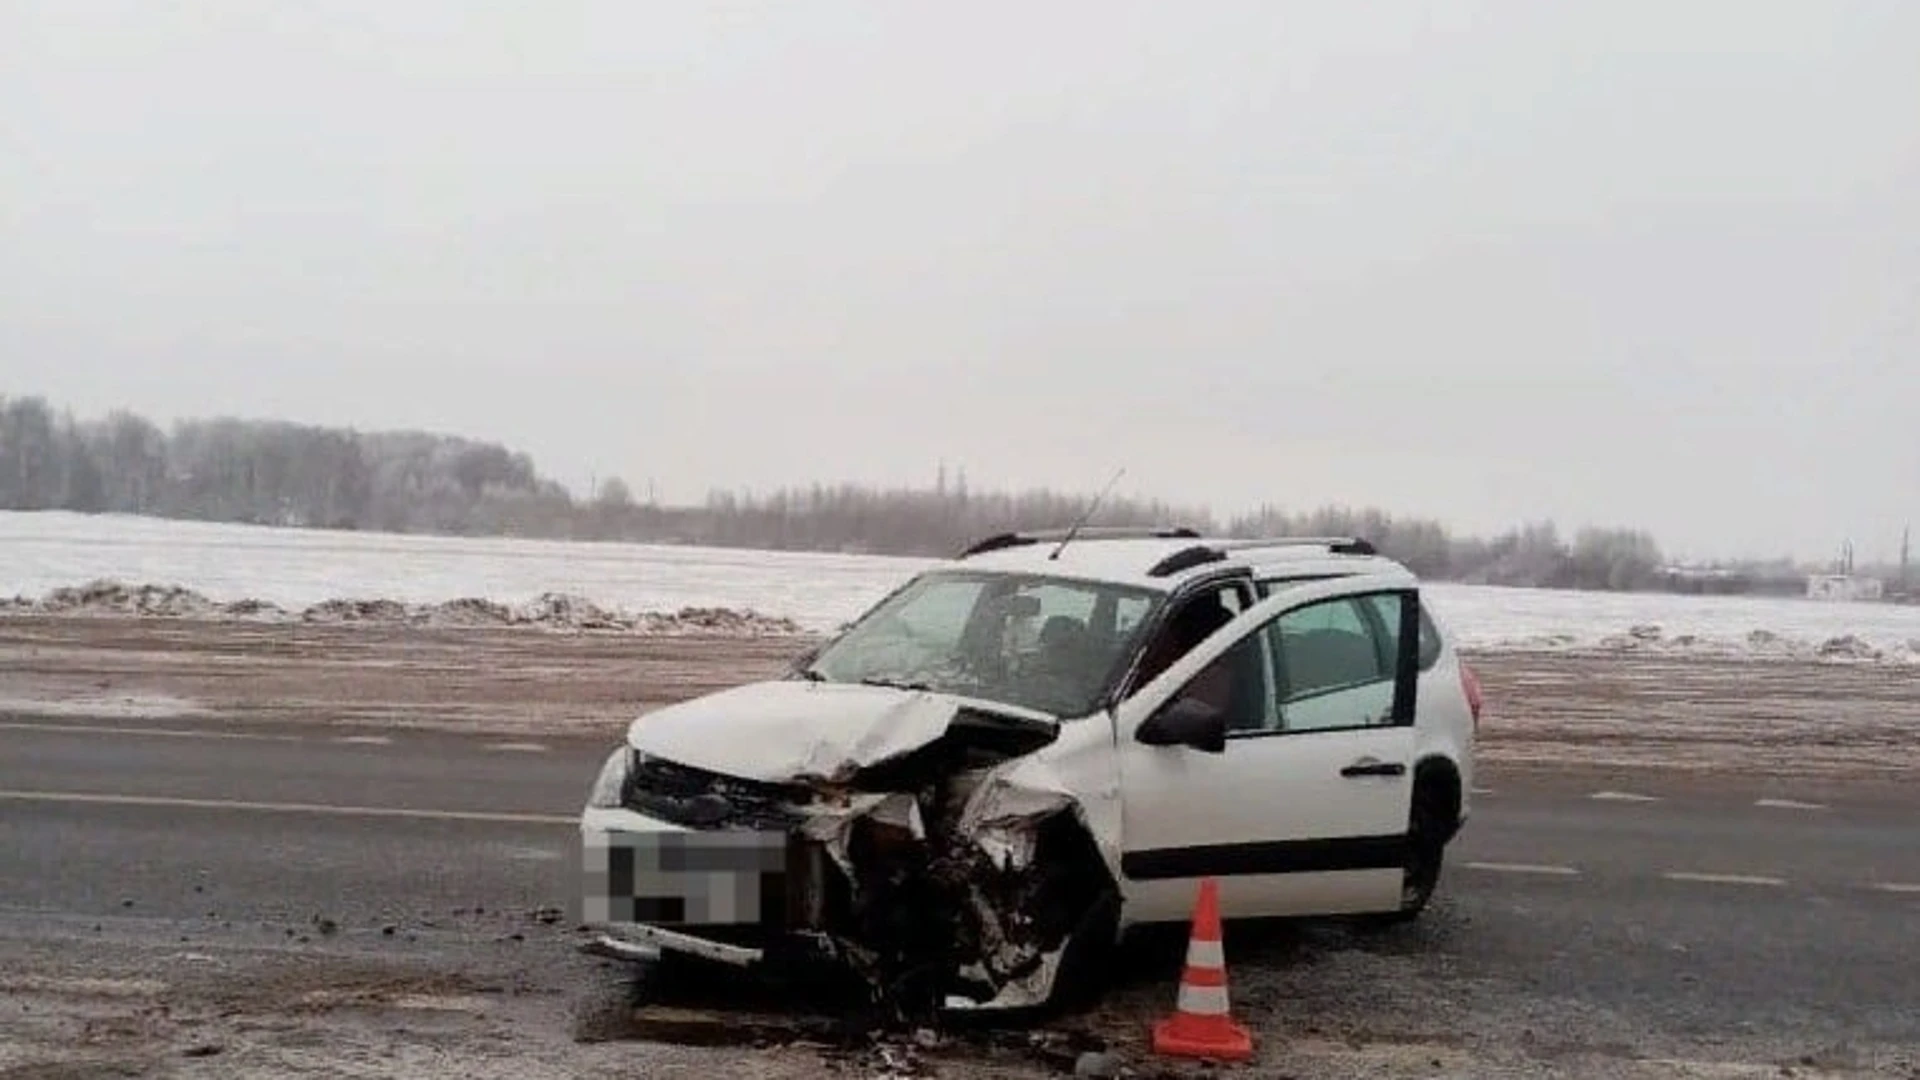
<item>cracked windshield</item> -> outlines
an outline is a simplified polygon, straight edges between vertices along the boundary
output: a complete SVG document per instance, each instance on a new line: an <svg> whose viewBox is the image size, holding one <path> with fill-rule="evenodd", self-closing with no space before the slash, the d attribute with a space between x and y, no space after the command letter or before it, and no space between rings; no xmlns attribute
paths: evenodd
<svg viewBox="0 0 1920 1080"><path fill-rule="evenodd" d="M1053 577L935 573L920 577L849 628L816 658L807 671L823 681L856 682L936 691L1022 707L1066 718L1091 713L1128 654L1154 604L1154 592Z"/></svg>

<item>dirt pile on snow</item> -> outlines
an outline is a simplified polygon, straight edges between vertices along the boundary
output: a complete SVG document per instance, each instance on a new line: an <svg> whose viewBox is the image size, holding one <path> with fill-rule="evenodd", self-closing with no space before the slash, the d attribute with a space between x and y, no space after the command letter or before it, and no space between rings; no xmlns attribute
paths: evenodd
<svg viewBox="0 0 1920 1080"><path fill-rule="evenodd" d="M703 633L738 634L752 632L769 627L780 633L798 634L805 632L798 623L789 618L772 618L755 613L726 608L706 607L686 607L670 615L648 614L641 616L637 629L661 633L670 628L680 628L687 631Z"/></svg>
<svg viewBox="0 0 1920 1080"><path fill-rule="evenodd" d="M630 619L602 608L586 598L568 594L544 593L514 611L514 622L553 628L610 630L632 628Z"/></svg>
<svg viewBox="0 0 1920 1080"><path fill-rule="evenodd" d="M230 617L242 619L267 620L281 621L290 617L290 613L276 604L266 601L254 599L244 599L220 605L222 613Z"/></svg>
<svg viewBox="0 0 1920 1080"><path fill-rule="evenodd" d="M1849 634L1828 639L1817 647L1816 652L1820 657L1828 659L1872 660L1881 659L1884 655L1882 650L1878 649L1854 635Z"/></svg>
<svg viewBox="0 0 1920 1080"><path fill-rule="evenodd" d="M349 623L370 623L389 624L409 621L410 612L406 606L392 600L369 600L333 599L307 608L300 616L303 622L328 624Z"/></svg>
<svg viewBox="0 0 1920 1080"><path fill-rule="evenodd" d="M1543 635L1529 639L1497 641L1480 646L1494 652L1557 652L1615 654L1628 653L1742 659L1796 660L1832 663L1875 663L1920 664L1920 640L1876 643L1856 634L1844 634L1819 640L1797 639L1767 629L1756 629L1739 638L1684 633L1670 634L1659 625L1639 624L1621 632L1585 641L1566 634Z"/></svg>
<svg viewBox="0 0 1920 1080"><path fill-rule="evenodd" d="M506 605L478 598L463 598L435 605L426 614L427 624L435 626L477 628L510 626L514 622L513 613Z"/></svg>
<svg viewBox="0 0 1920 1080"><path fill-rule="evenodd" d="M802 635L807 631L793 619L725 608L688 607L676 612L626 612L603 607L580 596L547 592L517 607L472 597L431 604L407 604L389 599L335 598L295 611L256 598L220 603L197 592L176 586L132 586L104 579L84 585L56 589L37 600L21 597L0 600L0 614L59 616L121 616L333 625L413 625L432 628L519 628L565 632L603 632L654 635L690 635L771 636Z"/></svg>
<svg viewBox="0 0 1920 1080"><path fill-rule="evenodd" d="M75 612L168 617L203 618L219 614L218 606L201 594L175 586L128 586L117 582L101 580L74 587L58 588L48 593L37 606L46 613L58 614Z"/></svg>

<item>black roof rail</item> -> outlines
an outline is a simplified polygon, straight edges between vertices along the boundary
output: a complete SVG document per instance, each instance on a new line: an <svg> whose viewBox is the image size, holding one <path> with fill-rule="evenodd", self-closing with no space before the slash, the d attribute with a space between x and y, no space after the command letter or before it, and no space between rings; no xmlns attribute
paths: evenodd
<svg viewBox="0 0 1920 1080"><path fill-rule="evenodd" d="M1227 557L1226 553L1215 546L1201 544L1181 549L1158 562L1147 571L1148 577L1166 577L1209 563L1224 561Z"/></svg>
<svg viewBox="0 0 1920 1080"><path fill-rule="evenodd" d="M1223 551L1245 551L1266 548L1306 546L1327 548L1334 554L1367 556L1379 554L1377 548L1369 541L1360 537L1343 536L1339 537L1282 537L1234 539L1218 542L1215 546Z"/></svg>
<svg viewBox="0 0 1920 1080"><path fill-rule="evenodd" d="M1072 534L1075 541L1130 539L1198 539L1201 535L1191 528L1183 526L1092 526L1082 528ZM1066 528L1026 530L998 534L979 541L965 549L958 557L962 559L992 551L1013 547L1060 541L1067 537L1070 530Z"/></svg>

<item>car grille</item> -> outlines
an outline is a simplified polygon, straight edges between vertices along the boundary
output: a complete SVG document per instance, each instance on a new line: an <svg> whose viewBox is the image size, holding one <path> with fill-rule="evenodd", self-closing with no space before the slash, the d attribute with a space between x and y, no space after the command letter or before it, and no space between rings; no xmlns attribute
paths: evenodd
<svg viewBox="0 0 1920 1080"><path fill-rule="evenodd" d="M808 804L812 793L803 787L745 780L654 758L643 758L630 776L621 801L629 809L683 828L705 831L740 829L786 833L784 870L765 875L760 884L760 920L750 925L700 925L700 936L742 945L763 946L789 930L818 927L829 904L844 903L844 877L819 843L803 838L797 830L806 817L797 807ZM661 919L663 925L673 925L677 920Z"/></svg>
<svg viewBox="0 0 1920 1080"><path fill-rule="evenodd" d="M771 830L795 828L804 819L796 807L808 802L808 792L795 786L751 781L644 756L629 778L622 799L626 807L668 823L694 829L741 827Z"/></svg>

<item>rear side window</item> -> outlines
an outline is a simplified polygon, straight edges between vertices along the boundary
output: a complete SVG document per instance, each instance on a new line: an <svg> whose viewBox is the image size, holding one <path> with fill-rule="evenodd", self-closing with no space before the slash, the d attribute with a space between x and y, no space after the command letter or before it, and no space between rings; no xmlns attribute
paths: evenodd
<svg viewBox="0 0 1920 1080"><path fill-rule="evenodd" d="M1430 670L1439 660L1442 649L1442 640L1438 629L1423 605L1419 611L1419 667L1421 671Z"/></svg>
<svg viewBox="0 0 1920 1080"><path fill-rule="evenodd" d="M1419 669L1424 672L1433 668L1440 658L1442 643L1438 629L1424 605L1418 610L1419 632ZM1390 594L1369 596L1366 601L1373 606L1386 626L1394 629L1397 638L1400 615L1398 597Z"/></svg>
<svg viewBox="0 0 1920 1080"><path fill-rule="evenodd" d="M1303 699L1393 679L1390 643L1370 625L1360 605L1383 602L1390 605L1392 621L1384 625L1398 627L1398 596L1370 596L1363 598L1339 597L1315 603L1281 615L1274 625L1277 631L1271 642L1282 683L1281 700L1284 705Z"/></svg>

